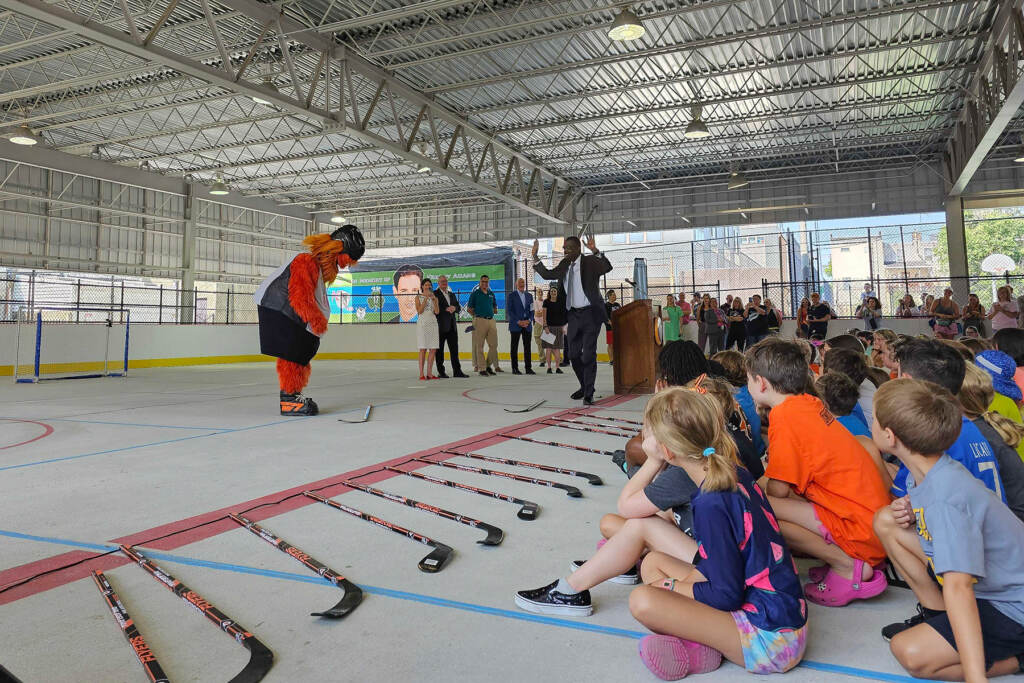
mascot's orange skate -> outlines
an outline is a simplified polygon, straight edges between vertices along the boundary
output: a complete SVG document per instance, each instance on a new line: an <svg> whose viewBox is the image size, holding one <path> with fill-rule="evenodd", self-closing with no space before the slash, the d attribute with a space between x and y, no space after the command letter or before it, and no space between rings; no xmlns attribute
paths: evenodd
<svg viewBox="0 0 1024 683"><path fill-rule="evenodd" d="M346 225L329 234L310 235L303 240L310 252L299 254L287 264L273 272L260 286L254 295L258 308L261 353L277 357L277 370L280 386L280 411L282 415L317 415L318 409L316 402L300 393L309 381L311 369L309 364L319 347L320 339L326 331L330 312L325 285L332 283L341 269L355 264L365 252L364 238L356 226Z"/></svg>

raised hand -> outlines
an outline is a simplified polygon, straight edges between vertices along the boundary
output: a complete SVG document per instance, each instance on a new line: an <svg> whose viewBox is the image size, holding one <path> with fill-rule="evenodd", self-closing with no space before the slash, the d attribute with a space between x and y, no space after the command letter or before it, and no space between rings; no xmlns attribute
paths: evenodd
<svg viewBox="0 0 1024 683"><path fill-rule="evenodd" d="M593 235L589 235L587 241L586 245L591 251L596 253L598 250L596 243L595 237Z"/></svg>
<svg viewBox="0 0 1024 683"><path fill-rule="evenodd" d="M531 255L533 259L537 258L539 251L539 240L535 239L532 246L532 250Z"/></svg>

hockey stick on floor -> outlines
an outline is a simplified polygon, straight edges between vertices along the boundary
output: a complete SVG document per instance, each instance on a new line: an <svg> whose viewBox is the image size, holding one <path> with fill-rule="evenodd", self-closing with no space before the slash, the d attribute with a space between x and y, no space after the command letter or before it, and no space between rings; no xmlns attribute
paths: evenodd
<svg viewBox="0 0 1024 683"><path fill-rule="evenodd" d="M583 496L582 492L576 487L548 480L528 477L507 472L487 469L445 461L433 461L422 458L412 458L414 461L458 470L491 476L496 476L518 481L551 487L564 490L569 497L579 498Z"/></svg>
<svg viewBox="0 0 1024 683"><path fill-rule="evenodd" d="M506 494L479 488L459 482L437 478L415 471L406 471L390 466L385 466L385 470L437 484L467 491L517 504L522 506L517 515L521 519L529 521L536 519L540 506L535 502L528 501Z"/></svg>
<svg viewBox="0 0 1024 683"><path fill-rule="evenodd" d="M529 412L538 407L546 402L546 398L538 401L526 408L522 409L516 409L516 410L505 408L505 412L514 413L522 413Z"/></svg>
<svg viewBox="0 0 1024 683"><path fill-rule="evenodd" d="M640 426L621 426L617 424L607 424L577 419L570 419L562 417L553 416L545 419L551 419L572 424L583 425L591 427L596 427L608 429L616 429L636 435L640 433Z"/></svg>
<svg viewBox="0 0 1024 683"><path fill-rule="evenodd" d="M345 480L338 482L351 488L426 512L433 514L452 521L486 531L486 538L477 541L478 544L493 546L500 545L503 539L504 533L500 528L465 515L444 509L403 496L362 484L353 480Z"/></svg>
<svg viewBox="0 0 1024 683"><path fill-rule="evenodd" d="M93 579L103 596L114 618L152 683L168 683L169 680L114 590L102 571L96 570L93 574Z"/></svg>
<svg viewBox="0 0 1024 683"><path fill-rule="evenodd" d="M637 435L634 433L615 432L584 425L580 425L570 422L562 423L554 420L550 421L544 420L537 423L547 426L561 428L578 431L603 434L627 439Z"/></svg>
<svg viewBox="0 0 1024 683"><path fill-rule="evenodd" d="M137 550L122 544L119 549L139 566L190 606L197 610L251 652L250 660L240 673L233 677L228 683L256 683L264 678L273 665L273 653L251 633L232 619L228 617L200 595L164 571Z"/></svg>
<svg viewBox="0 0 1024 683"><path fill-rule="evenodd" d="M584 417L633 425L640 427L642 427L643 422L622 418L601 416L593 413L583 413L576 411L570 411L569 414Z"/></svg>
<svg viewBox="0 0 1024 683"><path fill-rule="evenodd" d="M318 501L335 509L346 513L434 548L430 554L419 561L418 567L422 572L434 573L439 572L450 559L454 552L453 548L419 533L405 528L364 512L319 495L310 491L304 491L303 495Z"/></svg>
<svg viewBox="0 0 1024 683"><path fill-rule="evenodd" d="M339 417L337 421L353 424L362 423L366 422L369 419L373 406L372 404L368 404L365 411L363 418L358 420L349 420L340 418Z"/></svg>
<svg viewBox="0 0 1024 683"><path fill-rule="evenodd" d="M449 450L445 450L441 452L447 454L501 464L535 469L550 472L585 478L592 485L603 485L603 480L597 475L580 471L536 463L503 458L476 453L465 453Z"/></svg>
<svg viewBox="0 0 1024 683"><path fill-rule="evenodd" d="M311 616L321 616L329 618L340 618L345 616L355 609L362 601L363 594L361 589L343 576L282 539L243 516L229 513L229 517L257 536L298 561L343 591L343 596L337 604L328 610L311 613Z"/></svg>
<svg viewBox="0 0 1024 683"><path fill-rule="evenodd" d="M524 436L520 436L504 433L502 433L497 436L543 445L572 449L585 452L610 456L614 455L614 451L599 449L552 441L539 440Z"/></svg>

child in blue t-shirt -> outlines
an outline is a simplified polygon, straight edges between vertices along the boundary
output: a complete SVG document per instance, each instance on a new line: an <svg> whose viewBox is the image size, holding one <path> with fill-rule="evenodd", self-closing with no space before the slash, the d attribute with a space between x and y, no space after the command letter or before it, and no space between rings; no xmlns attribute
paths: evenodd
<svg viewBox="0 0 1024 683"><path fill-rule="evenodd" d="M837 372L826 372L815 381L815 387L826 406L842 425L855 436L863 436L870 439L871 433L864 420L852 412L858 406L859 390L856 384L847 376Z"/></svg>
<svg viewBox="0 0 1024 683"><path fill-rule="evenodd" d="M737 465L735 445L724 426L720 409L710 395L674 388L653 396L645 412L644 447L650 458L660 458L683 470L698 488L691 498L694 534L699 546L696 559L652 551L641 565L645 585L634 590L629 603L634 617L657 634L644 637L640 643L640 658L654 674L667 681L716 669L724 657L754 673L785 672L798 664L805 651L807 610L796 568L767 499L746 469Z"/></svg>
<svg viewBox="0 0 1024 683"><path fill-rule="evenodd" d="M884 384L875 395L873 436L878 448L896 456L909 473L905 480L914 517L914 529L900 538L889 535L882 538L890 560L908 582L919 602L918 614L902 623L890 624L881 631L896 658L914 677L972 681L1019 672L1024 648L1024 524L961 464L945 453L960 433L961 406L948 390L930 382L902 379Z"/></svg>

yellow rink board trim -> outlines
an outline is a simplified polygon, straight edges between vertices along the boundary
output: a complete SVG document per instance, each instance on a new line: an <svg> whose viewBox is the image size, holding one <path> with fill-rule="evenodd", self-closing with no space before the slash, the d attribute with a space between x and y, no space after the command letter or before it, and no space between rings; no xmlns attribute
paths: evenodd
<svg viewBox="0 0 1024 683"><path fill-rule="evenodd" d="M129 369L255 362L272 362L275 358L260 354L234 355L141 359L129 359ZM418 351L396 351L394 352L327 352L317 354L313 360L418 360ZM71 374L102 371L104 366L103 362L86 362L48 363L41 364L41 375ZM32 377L34 368L31 364L24 364L19 367L19 377ZM0 365L0 376L12 376L14 365ZM109 363L108 368L111 372L119 372L123 366L119 363ZM471 360L472 356L471 352L459 353L460 360ZM598 354L597 359L601 361L608 361L608 354ZM499 354L500 359L509 360L511 355L504 352Z"/></svg>

